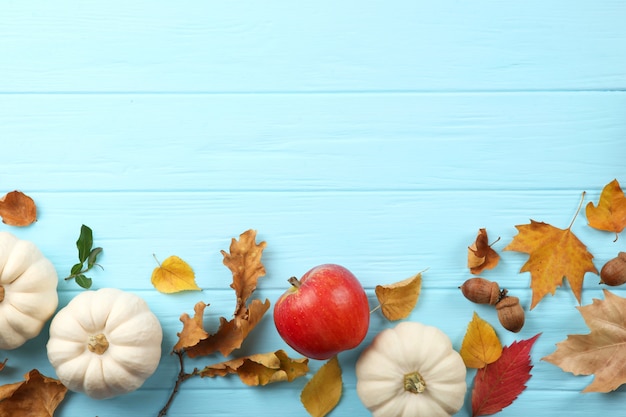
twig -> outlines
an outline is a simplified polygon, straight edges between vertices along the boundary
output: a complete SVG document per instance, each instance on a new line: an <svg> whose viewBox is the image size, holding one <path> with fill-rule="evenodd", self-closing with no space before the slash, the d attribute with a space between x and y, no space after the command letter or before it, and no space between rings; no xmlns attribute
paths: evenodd
<svg viewBox="0 0 626 417"><path fill-rule="evenodd" d="M177 350L177 351L172 352L178 356L180 368L176 382L166 404L159 412L158 417L162 417L166 415L168 410L172 403L180 388L180 385L186 380L196 375L197 371L195 368L193 373L186 373L184 369L184 350Z"/></svg>

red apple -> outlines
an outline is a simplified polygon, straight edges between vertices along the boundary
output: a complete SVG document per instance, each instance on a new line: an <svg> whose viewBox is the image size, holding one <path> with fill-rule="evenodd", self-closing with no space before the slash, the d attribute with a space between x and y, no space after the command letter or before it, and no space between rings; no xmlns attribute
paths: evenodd
<svg viewBox="0 0 626 417"><path fill-rule="evenodd" d="M325 264L314 267L304 274L300 280L294 277L288 281L293 285L278 300L275 304L273 316L275 325L279 334L288 345L301 354L312 359L329 359L340 352L357 347L365 337L369 326L370 313L367 295L359 281L348 269L336 264Z"/></svg>

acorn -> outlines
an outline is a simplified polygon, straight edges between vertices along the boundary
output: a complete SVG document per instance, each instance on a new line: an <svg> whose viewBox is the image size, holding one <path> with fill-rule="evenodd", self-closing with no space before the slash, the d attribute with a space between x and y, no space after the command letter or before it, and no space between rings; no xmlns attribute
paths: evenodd
<svg viewBox="0 0 626 417"><path fill-rule="evenodd" d="M505 296L495 305L497 312L498 318L503 327L508 330L515 333L519 332L523 327L525 320L524 310L519 303L519 298L512 296Z"/></svg>
<svg viewBox="0 0 626 417"><path fill-rule="evenodd" d="M483 278L475 277L467 280L459 287L466 298L474 303L495 305L507 294L507 289L501 290L498 284Z"/></svg>
<svg viewBox="0 0 626 417"><path fill-rule="evenodd" d="M626 252L619 252L618 256L608 261L602 268L600 274L601 279L600 283L603 283L610 286L617 286L626 283Z"/></svg>

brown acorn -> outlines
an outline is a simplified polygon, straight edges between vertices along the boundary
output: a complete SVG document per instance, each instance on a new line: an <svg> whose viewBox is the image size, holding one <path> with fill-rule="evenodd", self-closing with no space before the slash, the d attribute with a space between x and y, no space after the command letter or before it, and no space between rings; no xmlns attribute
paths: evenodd
<svg viewBox="0 0 626 417"><path fill-rule="evenodd" d="M519 303L519 298L512 296L505 296L495 305L499 320L503 327L508 330L515 333L519 332L523 327L525 320L524 310Z"/></svg>
<svg viewBox="0 0 626 417"><path fill-rule="evenodd" d="M466 298L474 303L496 305L506 294L507 290L501 290L498 284L483 278L475 277L467 280L459 287Z"/></svg>
<svg viewBox="0 0 626 417"><path fill-rule="evenodd" d="M601 279L600 283L602 283L611 286L617 286L626 283L626 252L619 252L618 256L608 261L602 268L600 274Z"/></svg>

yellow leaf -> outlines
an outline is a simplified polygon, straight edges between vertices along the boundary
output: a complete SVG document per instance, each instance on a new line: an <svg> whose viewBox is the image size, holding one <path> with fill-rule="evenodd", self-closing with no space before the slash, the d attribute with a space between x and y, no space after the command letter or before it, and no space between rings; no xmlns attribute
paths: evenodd
<svg viewBox="0 0 626 417"><path fill-rule="evenodd" d="M197 285L195 281L195 275L193 269L183 260L176 256L170 256L153 271L151 281L154 287L159 291L163 293L173 293L190 290L202 290Z"/></svg>
<svg viewBox="0 0 626 417"><path fill-rule="evenodd" d="M292 359L282 350L274 352L252 355L208 366L203 369L199 372L200 376L205 377L210 377L223 376L236 373L245 384L251 386L266 385L270 383L285 381L291 382L296 378L305 375L308 371L308 358Z"/></svg>
<svg viewBox="0 0 626 417"><path fill-rule="evenodd" d="M615 179L604 187L601 193L598 205L594 206L592 202L589 202L586 207L586 214L589 226L601 230L615 232L617 241L617 234L621 232L626 226L626 197L620 186L618 181Z"/></svg>
<svg viewBox="0 0 626 417"><path fill-rule="evenodd" d="M469 368L482 368L491 363L495 362L502 355L502 345L493 327L474 312L473 318L469 324L460 350L460 354L465 364Z"/></svg>
<svg viewBox="0 0 626 417"><path fill-rule="evenodd" d="M305 386L301 393L301 401L308 413L314 417L322 417L326 415L335 408L341 398L343 385L341 368L336 355L325 363L315 374Z"/></svg>
<svg viewBox="0 0 626 417"><path fill-rule="evenodd" d="M421 272L411 277L396 283L388 285L377 285L375 289L375 293L379 302L382 313L387 319L393 321L403 319L409 316L417 303L421 289Z"/></svg>

